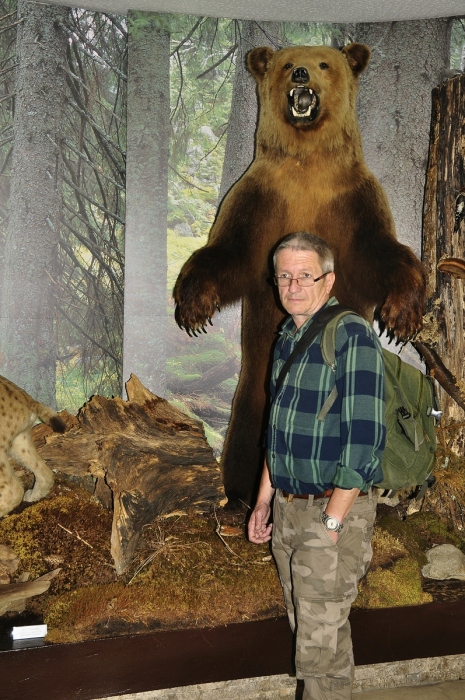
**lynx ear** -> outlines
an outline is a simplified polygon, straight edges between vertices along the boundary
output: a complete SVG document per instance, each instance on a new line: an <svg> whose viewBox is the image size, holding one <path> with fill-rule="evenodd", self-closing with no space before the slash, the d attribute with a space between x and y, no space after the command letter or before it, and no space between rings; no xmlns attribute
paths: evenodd
<svg viewBox="0 0 465 700"><path fill-rule="evenodd" d="M269 47L258 47L251 50L247 55L247 65L249 70L258 82L262 80L268 69L271 60L275 52Z"/></svg>
<svg viewBox="0 0 465 700"><path fill-rule="evenodd" d="M355 77L358 77L366 68L370 60L371 52L367 45L356 43L352 43L342 48L342 52L345 56L348 62L350 68Z"/></svg>

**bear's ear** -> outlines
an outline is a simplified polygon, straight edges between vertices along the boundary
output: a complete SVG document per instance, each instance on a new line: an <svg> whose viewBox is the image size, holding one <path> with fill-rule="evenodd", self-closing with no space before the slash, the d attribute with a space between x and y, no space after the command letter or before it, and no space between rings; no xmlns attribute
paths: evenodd
<svg viewBox="0 0 465 700"><path fill-rule="evenodd" d="M247 65L249 70L258 81L262 79L267 71L271 60L275 52L269 47L264 46L252 49L247 55Z"/></svg>
<svg viewBox="0 0 465 700"><path fill-rule="evenodd" d="M349 66L355 77L358 77L365 69L369 63L371 52L368 46L358 43L352 43L342 48L342 53L346 56Z"/></svg>

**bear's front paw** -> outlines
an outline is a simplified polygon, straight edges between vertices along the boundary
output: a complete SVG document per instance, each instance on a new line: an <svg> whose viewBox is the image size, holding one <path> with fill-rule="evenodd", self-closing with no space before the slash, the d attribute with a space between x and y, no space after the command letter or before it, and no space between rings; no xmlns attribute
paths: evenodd
<svg viewBox="0 0 465 700"><path fill-rule="evenodd" d="M191 306L184 304L176 304L175 311L175 319L179 327L190 335L196 336L199 332L207 333L206 324L214 325L211 320L215 310L220 310L219 302L216 302L214 307L210 309L200 308L198 304Z"/></svg>
<svg viewBox="0 0 465 700"><path fill-rule="evenodd" d="M381 309L379 315L381 322L382 330L386 330L388 336L395 338L401 342L406 342L413 339L422 327L423 308L423 304L419 302L417 298L412 298L412 295L399 296L389 295Z"/></svg>
<svg viewBox="0 0 465 700"><path fill-rule="evenodd" d="M198 279L184 278L180 276L177 283L174 291L175 309L175 319L180 328L195 336L200 332L206 333L206 327L207 323L213 325L211 320L215 312L220 310L220 299L213 284L203 280L201 285Z"/></svg>

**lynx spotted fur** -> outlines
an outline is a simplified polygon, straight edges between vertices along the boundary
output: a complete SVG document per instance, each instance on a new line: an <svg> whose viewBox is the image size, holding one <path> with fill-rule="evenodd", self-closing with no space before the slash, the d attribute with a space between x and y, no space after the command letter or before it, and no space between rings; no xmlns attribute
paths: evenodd
<svg viewBox="0 0 465 700"><path fill-rule="evenodd" d="M23 390L7 379L0 375L0 517L7 515L23 500L30 502L36 501L46 496L52 487L54 482L53 472L38 454L33 443L30 432L37 418L51 426L54 431L64 433L66 426L62 419L50 408L36 401ZM9 457L32 472L36 476L33 488L25 492L11 465Z"/></svg>

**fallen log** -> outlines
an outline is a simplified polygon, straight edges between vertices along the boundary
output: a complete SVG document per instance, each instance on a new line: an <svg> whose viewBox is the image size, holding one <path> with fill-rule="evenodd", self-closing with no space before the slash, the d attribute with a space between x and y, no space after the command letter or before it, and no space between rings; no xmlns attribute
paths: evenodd
<svg viewBox="0 0 465 700"><path fill-rule="evenodd" d="M202 423L188 416L165 400L149 392L132 374L126 385L128 400L95 396L80 409L75 426L62 435L61 440L51 439L37 447L40 454L54 471L79 480L90 480L95 483L95 494L105 506L113 508L111 551L117 573L122 574L130 563L144 526L159 516L180 509L206 510L219 503L224 496L219 467L206 440Z"/></svg>

